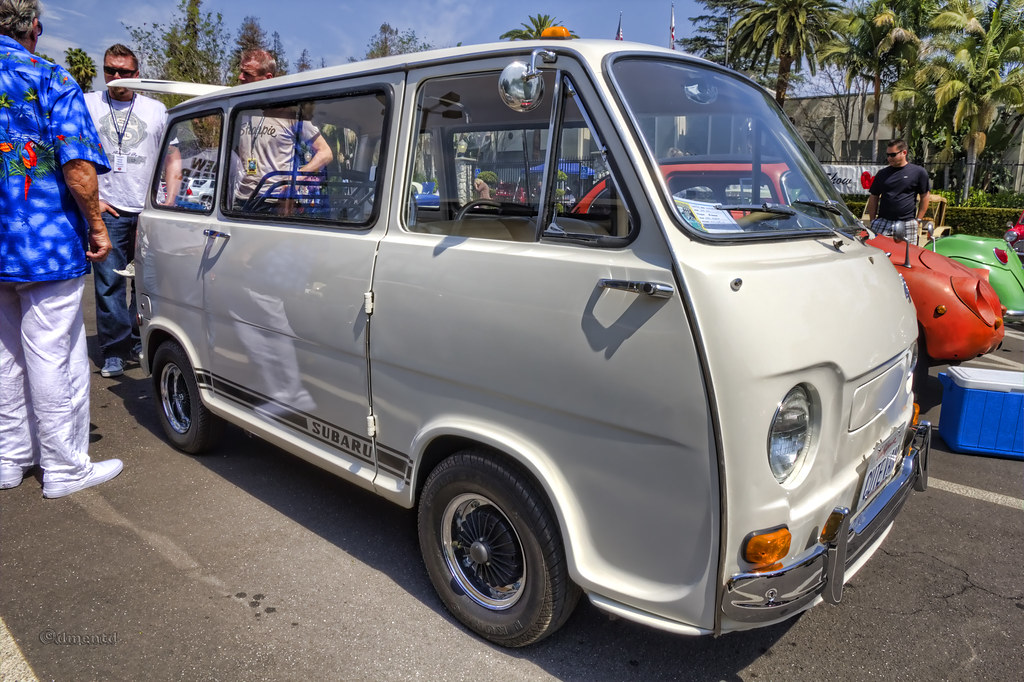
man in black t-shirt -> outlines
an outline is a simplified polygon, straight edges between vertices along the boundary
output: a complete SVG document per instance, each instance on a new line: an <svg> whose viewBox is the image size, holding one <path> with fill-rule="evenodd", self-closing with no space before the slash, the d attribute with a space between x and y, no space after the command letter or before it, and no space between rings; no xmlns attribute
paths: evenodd
<svg viewBox="0 0 1024 682"><path fill-rule="evenodd" d="M900 228L904 229L907 241L918 244L918 224L925 216L929 202L929 179L924 167L909 163L907 158L908 150L906 142L901 139L894 139L887 145L887 160L889 165L878 172L871 185L867 208L872 230L879 234L891 236Z"/></svg>

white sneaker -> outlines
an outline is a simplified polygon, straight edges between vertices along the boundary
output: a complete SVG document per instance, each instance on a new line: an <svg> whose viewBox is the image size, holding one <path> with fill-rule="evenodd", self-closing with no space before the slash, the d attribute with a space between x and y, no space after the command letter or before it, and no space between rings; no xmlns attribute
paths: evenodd
<svg viewBox="0 0 1024 682"><path fill-rule="evenodd" d="M118 458L104 461L92 463L90 473L80 480L69 482L49 483L43 482L43 498L59 498L98 484L105 482L117 476L123 470L123 463Z"/></svg>
<svg viewBox="0 0 1024 682"><path fill-rule="evenodd" d="M113 271L117 274L127 278L135 278L135 266L133 260L126 265L124 269L116 269Z"/></svg>
<svg viewBox="0 0 1024 682"><path fill-rule="evenodd" d="M7 489L14 488L20 485L26 472L32 468L32 466L24 467L17 465L0 465L0 489Z"/></svg>

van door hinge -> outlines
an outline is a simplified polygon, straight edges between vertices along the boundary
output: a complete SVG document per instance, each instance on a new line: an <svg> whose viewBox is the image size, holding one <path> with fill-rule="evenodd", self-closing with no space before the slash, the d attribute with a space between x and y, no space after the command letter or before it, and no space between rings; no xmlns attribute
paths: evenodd
<svg viewBox="0 0 1024 682"><path fill-rule="evenodd" d="M374 305L374 299L372 290L364 293L364 310L367 315L372 314Z"/></svg>
<svg viewBox="0 0 1024 682"><path fill-rule="evenodd" d="M371 414L367 416L366 425L367 423L367 436L372 438L377 436L377 423L376 416Z"/></svg>

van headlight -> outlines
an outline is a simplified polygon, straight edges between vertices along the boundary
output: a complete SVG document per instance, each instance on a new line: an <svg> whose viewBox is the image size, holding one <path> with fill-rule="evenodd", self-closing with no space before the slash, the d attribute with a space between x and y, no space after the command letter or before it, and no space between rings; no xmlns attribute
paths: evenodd
<svg viewBox="0 0 1024 682"><path fill-rule="evenodd" d="M789 391L778 407L772 421L768 441L768 461L773 474L779 483L785 482L811 449L814 435L814 415L815 407L809 390L801 384Z"/></svg>

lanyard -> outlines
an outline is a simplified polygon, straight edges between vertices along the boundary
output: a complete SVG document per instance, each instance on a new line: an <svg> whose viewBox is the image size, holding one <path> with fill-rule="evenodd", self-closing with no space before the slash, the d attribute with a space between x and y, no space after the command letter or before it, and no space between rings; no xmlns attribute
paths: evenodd
<svg viewBox="0 0 1024 682"><path fill-rule="evenodd" d="M107 92L107 101L113 127L117 136L118 146L118 154L123 153L122 148L123 139L128 127L136 96L135 92L132 95L132 99L127 111L127 115L125 118L123 128L119 128L109 94Z"/></svg>

